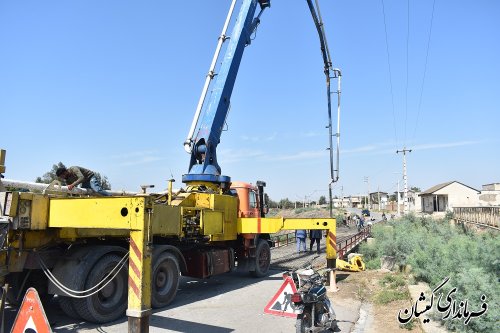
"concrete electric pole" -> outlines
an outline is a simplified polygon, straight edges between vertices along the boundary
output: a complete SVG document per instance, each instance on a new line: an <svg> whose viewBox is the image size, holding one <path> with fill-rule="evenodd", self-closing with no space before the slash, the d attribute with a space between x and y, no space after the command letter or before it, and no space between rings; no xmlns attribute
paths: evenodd
<svg viewBox="0 0 500 333"><path fill-rule="evenodd" d="M343 203L343 186L341 186L341 208L344 208Z"/></svg>
<svg viewBox="0 0 500 333"><path fill-rule="evenodd" d="M398 218L401 214L400 209L400 181L398 178L397 185L397 210Z"/></svg>
<svg viewBox="0 0 500 333"><path fill-rule="evenodd" d="M369 176L365 176L364 178L364 182L368 183L367 184L367 191L368 207L366 208L371 209L371 205L370 190Z"/></svg>
<svg viewBox="0 0 500 333"><path fill-rule="evenodd" d="M396 153L403 153L403 174L404 188L403 201L404 209L403 213L406 214L409 212L408 191L407 171L406 162L406 153L408 152L412 152L412 150L411 149L407 149L404 146L403 150L397 150Z"/></svg>

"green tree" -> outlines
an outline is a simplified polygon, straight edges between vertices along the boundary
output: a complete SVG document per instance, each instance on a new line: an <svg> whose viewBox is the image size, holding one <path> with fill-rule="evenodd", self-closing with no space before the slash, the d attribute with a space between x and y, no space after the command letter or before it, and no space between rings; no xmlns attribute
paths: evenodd
<svg viewBox="0 0 500 333"><path fill-rule="evenodd" d="M325 196L320 196L319 199L319 205L323 205L327 203L326 200Z"/></svg>
<svg viewBox="0 0 500 333"><path fill-rule="evenodd" d="M267 193L264 193L264 200L268 207L271 208L276 208L278 207L278 203L272 200Z"/></svg>
<svg viewBox="0 0 500 333"><path fill-rule="evenodd" d="M111 185L107 177L108 176L103 176L99 173L98 172L94 172L96 178L98 183L101 185L102 189L106 190L110 190L111 189Z"/></svg>
<svg viewBox="0 0 500 333"><path fill-rule="evenodd" d="M412 191L417 192L421 192L421 189L418 187L414 186L409 189Z"/></svg>
<svg viewBox="0 0 500 333"><path fill-rule="evenodd" d="M47 172L42 176L35 179L35 182L40 183L50 184L53 180L58 180L58 177L56 176L56 172L58 168L63 167L67 167L61 162L56 163L58 164L53 164L51 170ZM94 172L94 176L95 176L97 181L101 186L104 190L109 190L111 189L111 185L107 177L103 176L99 173L98 172Z"/></svg>
<svg viewBox="0 0 500 333"><path fill-rule="evenodd" d="M294 208L294 204L287 198L280 200L279 205L282 209L289 209Z"/></svg>
<svg viewBox="0 0 500 333"><path fill-rule="evenodd" d="M58 168L63 167L65 167L65 165L61 162L58 163L53 165L50 171L46 172L42 177L37 177L35 181L37 183L41 183L50 184L52 181L57 180L56 172Z"/></svg>

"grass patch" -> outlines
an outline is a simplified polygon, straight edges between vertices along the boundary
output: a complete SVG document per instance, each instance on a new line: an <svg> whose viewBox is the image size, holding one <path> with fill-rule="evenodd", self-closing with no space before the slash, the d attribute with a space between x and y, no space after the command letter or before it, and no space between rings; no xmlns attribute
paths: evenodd
<svg viewBox="0 0 500 333"><path fill-rule="evenodd" d="M357 288L355 292L356 298L360 300L361 302L365 301L368 297L368 287L367 280L363 279L357 284Z"/></svg>
<svg viewBox="0 0 500 333"><path fill-rule="evenodd" d="M382 286L382 290L378 292L374 295L373 300L376 304L386 304L390 303L394 301L403 300L410 300L410 295L407 288L406 279L403 274L387 274L379 281L379 285Z"/></svg>
<svg viewBox="0 0 500 333"><path fill-rule="evenodd" d="M406 286L406 278L401 274L387 274L379 281L380 285L384 287L395 288Z"/></svg>
<svg viewBox="0 0 500 333"><path fill-rule="evenodd" d="M408 291L405 286L405 288L391 289L385 288L374 295L373 300L376 304L387 304L393 302L393 301L406 300L410 299L410 296Z"/></svg>

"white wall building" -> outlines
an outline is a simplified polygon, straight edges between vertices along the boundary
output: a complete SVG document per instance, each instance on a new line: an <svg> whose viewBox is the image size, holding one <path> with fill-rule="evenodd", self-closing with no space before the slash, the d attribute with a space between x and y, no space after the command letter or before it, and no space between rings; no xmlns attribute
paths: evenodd
<svg viewBox="0 0 500 333"><path fill-rule="evenodd" d="M482 186L482 189L479 196L479 204L483 206L500 206L500 183L493 183L491 184L487 184Z"/></svg>
<svg viewBox="0 0 500 333"><path fill-rule="evenodd" d="M421 199L422 211L426 213L443 212L450 210L454 207L468 207L477 206L479 203L479 191L457 181L448 182L436 185L420 193L419 195Z"/></svg>

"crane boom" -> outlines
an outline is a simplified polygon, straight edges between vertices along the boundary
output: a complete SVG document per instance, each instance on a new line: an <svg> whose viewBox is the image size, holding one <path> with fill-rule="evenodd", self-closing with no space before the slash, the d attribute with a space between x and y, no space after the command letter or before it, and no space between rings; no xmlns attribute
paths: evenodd
<svg viewBox="0 0 500 333"><path fill-rule="evenodd" d="M194 117L198 125L193 138L189 138L191 142L191 156L188 174L183 175L183 182L187 183L198 182L208 182L221 184L230 182L230 177L221 175L221 169L217 162L216 150L229 109L231 96L245 47L251 43L250 37L260 22L260 17L264 9L270 6L270 0L243 0L239 13L231 34L219 72L216 77L212 92L206 108L199 121ZM259 3L261 11L255 18L256 10Z"/></svg>

